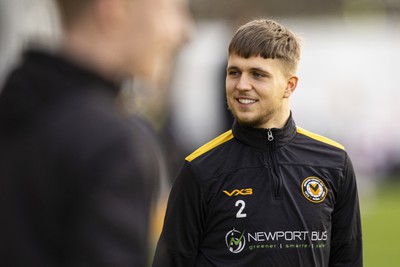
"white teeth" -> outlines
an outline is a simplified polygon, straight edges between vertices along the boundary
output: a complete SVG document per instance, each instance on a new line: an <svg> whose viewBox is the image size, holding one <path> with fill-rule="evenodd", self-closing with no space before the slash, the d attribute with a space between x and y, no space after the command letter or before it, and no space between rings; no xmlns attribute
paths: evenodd
<svg viewBox="0 0 400 267"><path fill-rule="evenodd" d="M251 104L256 102L256 100L248 99L243 99L241 98L237 100L239 101L239 102L243 104Z"/></svg>

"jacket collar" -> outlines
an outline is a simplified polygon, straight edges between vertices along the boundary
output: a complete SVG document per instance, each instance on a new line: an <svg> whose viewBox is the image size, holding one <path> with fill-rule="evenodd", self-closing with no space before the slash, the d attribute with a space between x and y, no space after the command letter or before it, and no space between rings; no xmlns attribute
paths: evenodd
<svg viewBox="0 0 400 267"><path fill-rule="evenodd" d="M30 119L33 113L46 102L51 102L56 98L64 98L65 94L76 92L80 94L84 91L95 91L106 95L113 99L117 96L120 86L112 81L110 81L93 71L76 64L63 56L55 54L50 51L39 49L29 49L24 55L21 65L14 70L8 77L1 92L0 103L0 125L2 125L23 119Z"/></svg>
<svg viewBox="0 0 400 267"><path fill-rule="evenodd" d="M283 128L275 128L269 129L257 128L245 127L241 125L235 120L233 124L232 131L235 138L242 143L248 146L258 149L267 149L270 147L278 148L284 146L292 140L296 134L296 126L291 113L288 120ZM271 134L272 132L273 140L268 142L268 134Z"/></svg>
<svg viewBox="0 0 400 267"><path fill-rule="evenodd" d="M53 51L48 51L44 49L36 48L28 50L24 53L25 68L35 69L39 68L43 71L36 73L36 77L44 73L48 75L43 78L51 79L52 78L51 74L54 74L53 81L60 83L61 82L56 80L57 74L62 74L64 88L68 88L68 90L74 90L75 87L78 90L82 90L83 85L94 87L97 90L107 90L116 96L120 89L120 84L104 77L98 73L80 64L75 63L74 61L61 54L54 53Z"/></svg>

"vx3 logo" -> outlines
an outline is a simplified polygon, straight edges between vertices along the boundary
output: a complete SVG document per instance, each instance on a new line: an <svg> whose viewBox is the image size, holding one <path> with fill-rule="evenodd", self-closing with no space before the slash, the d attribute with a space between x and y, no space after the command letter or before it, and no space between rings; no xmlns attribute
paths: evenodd
<svg viewBox="0 0 400 267"><path fill-rule="evenodd" d="M229 196L229 197L243 195L241 196L248 195L252 195L253 193L253 192L252 188L249 188L245 189L234 189L234 190L230 192L226 190L223 190L224 193Z"/></svg>

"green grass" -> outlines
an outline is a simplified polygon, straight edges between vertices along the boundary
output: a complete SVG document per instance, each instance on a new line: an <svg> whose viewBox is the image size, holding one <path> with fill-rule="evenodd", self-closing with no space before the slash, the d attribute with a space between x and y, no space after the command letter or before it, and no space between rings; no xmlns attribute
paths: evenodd
<svg viewBox="0 0 400 267"><path fill-rule="evenodd" d="M394 182L382 185L373 196L360 198L361 207L363 234L364 258L364 267L400 267L400 182L392 183Z"/></svg>

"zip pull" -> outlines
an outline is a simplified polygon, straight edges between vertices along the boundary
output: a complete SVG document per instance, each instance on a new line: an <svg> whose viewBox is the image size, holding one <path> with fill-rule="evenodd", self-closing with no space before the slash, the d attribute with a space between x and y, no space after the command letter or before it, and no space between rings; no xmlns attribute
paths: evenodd
<svg viewBox="0 0 400 267"><path fill-rule="evenodd" d="M270 128L269 130L268 128L267 133L267 137L268 141L272 142L274 139L274 137Z"/></svg>

